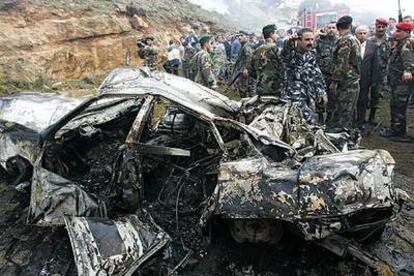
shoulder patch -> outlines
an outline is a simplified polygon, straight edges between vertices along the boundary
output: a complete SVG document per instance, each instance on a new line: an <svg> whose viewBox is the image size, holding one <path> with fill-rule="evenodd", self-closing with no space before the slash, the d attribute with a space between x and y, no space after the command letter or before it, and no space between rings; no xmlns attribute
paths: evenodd
<svg viewBox="0 0 414 276"><path fill-rule="evenodd" d="M352 45L351 41L347 39L339 39L337 43L338 47L342 48L343 47L351 47Z"/></svg>

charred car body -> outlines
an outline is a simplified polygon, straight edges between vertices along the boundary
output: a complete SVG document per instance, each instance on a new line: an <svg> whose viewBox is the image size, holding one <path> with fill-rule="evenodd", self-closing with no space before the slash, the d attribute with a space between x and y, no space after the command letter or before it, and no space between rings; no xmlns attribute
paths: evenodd
<svg viewBox="0 0 414 276"><path fill-rule="evenodd" d="M81 99L70 99L59 96L32 93L8 96L0 99L0 175L18 188L25 189L23 183L30 183L31 200L27 222L42 225L66 225L71 241L78 272L82 275L93 275L101 271L112 274L129 275L172 239L156 223L146 208L155 202L175 208L181 208L180 213L197 212L200 216L199 224L206 235L212 235L216 223L225 223L235 241L277 243L286 230L294 232L307 240L314 240L329 248L333 237L345 237L363 240L378 236L391 218L397 197L392 182L394 160L386 150L357 150L358 142L346 133L328 134L319 127L306 124L297 105L271 97L256 97L238 102L183 78L161 73L152 74L145 69L115 69L100 86L98 96ZM108 233L112 238L109 243L103 241L102 232Z"/></svg>

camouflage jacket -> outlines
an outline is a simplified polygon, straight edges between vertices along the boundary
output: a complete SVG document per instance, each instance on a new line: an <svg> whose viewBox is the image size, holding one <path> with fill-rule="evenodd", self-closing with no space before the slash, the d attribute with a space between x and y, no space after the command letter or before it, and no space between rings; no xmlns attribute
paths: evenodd
<svg viewBox="0 0 414 276"><path fill-rule="evenodd" d="M326 86L324 77L318 65L317 60L316 51L313 50L309 51L302 51L296 47L289 41L285 46L282 53L283 66L284 70L282 90L282 98L294 101L308 101L309 98L314 99L321 96L326 96Z"/></svg>
<svg viewBox="0 0 414 276"><path fill-rule="evenodd" d="M381 66L382 72L384 75L385 76L386 71L389 59L391 52L391 40L387 37L379 44L378 40L377 40L376 36L371 36L373 37L368 38L377 45L381 62Z"/></svg>
<svg viewBox="0 0 414 276"><path fill-rule="evenodd" d="M407 72L414 73L414 38L406 38L406 39L399 41L396 47L392 49L392 50L388 65L388 77L391 85L393 86L397 85L402 84L402 77L403 73Z"/></svg>
<svg viewBox="0 0 414 276"><path fill-rule="evenodd" d="M333 55L336 45L337 40L337 36L327 35L323 35L325 36L318 36L320 37L316 40L315 47L317 55L317 59L319 67L322 72L325 76L326 77L330 77L332 74L334 70Z"/></svg>
<svg viewBox="0 0 414 276"><path fill-rule="evenodd" d="M359 68L361 62L360 45L359 41L350 33L346 33L338 38L334 52L333 60L334 62L334 68L332 76L332 79L338 82L346 82L348 81L353 82L359 80L360 71Z"/></svg>
<svg viewBox="0 0 414 276"><path fill-rule="evenodd" d="M140 48L139 47L138 53L139 57L143 59L144 59L144 65L149 67L152 70L156 70L157 65L158 61L158 51L157 47L153 46L148 46L147 44L147 46Z"/></svg>
<svg viewBox="0 0 414 276"><path fill-rule="evenodd" d="M193 58L197 52L197 49L193 47L186 47L185 50L183 60L183 66L191 66L191 61L192 63Z"/></svg>
<svg viewBox="0 0 414 276"><path fill-rule="evenodd" d="M249 43L243 43L236 62L234 66L233 75L234 76L238 75L237 74L245 69L251 68L250 67L250 65L253 53L253 49Z"/></svg>
<svg viewBox="0 0 414 276"><path fill-rule="evenodd" d="M275 42L268 41L256 49L253 54L252 59L249 70L251 77L255 79L256 86L255 90L258 95L280 95L280 89L282 69L282 65L280 57L280 51Z"/></svg>
<svg viewBox="0 0 414 276"><path fill-rule="evenodd" d="M214 66L214 68L219 69L223 68L226 66L227 60L226 50L224 44L222 43L217 43L217 44L214 48L213 52L212 53L212 58Z"/></svg>
<svg viewBox="0 0 414 276"><path fill-rule="evenodd" d="M207 50L202 49L194 55L192 62L196 66L194 67L195 71L195 81L207 87L210 87L216 84L216 80L214 75L213 72L213 64L212 59L210 55Z"/></svg>

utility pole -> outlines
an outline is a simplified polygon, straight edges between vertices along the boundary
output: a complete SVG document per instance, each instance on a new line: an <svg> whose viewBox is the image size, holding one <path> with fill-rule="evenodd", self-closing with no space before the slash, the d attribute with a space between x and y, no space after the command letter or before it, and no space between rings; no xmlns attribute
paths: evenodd
<svg viewBox="0 0 414 276"><path fill-rule="evenodd" d="M403 18L401 6L401 2L402 1L398 0L398 21L401 22L403 21Z"/></svg>

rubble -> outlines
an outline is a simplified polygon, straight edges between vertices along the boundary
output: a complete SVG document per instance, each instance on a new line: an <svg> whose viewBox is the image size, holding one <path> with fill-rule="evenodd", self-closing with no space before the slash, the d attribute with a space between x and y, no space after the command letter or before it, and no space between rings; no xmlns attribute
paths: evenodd
<svg viewBox="0 0 414 276"><path fill-rule="evenodd" d="M226 236L240 243L261 243L276 249L292 239L318 244L343 258L348 253L375 270L392 273L386 263L362 249L360 244L379 238L398 211L398 206L409 200L408 195L393 188L394 160L387 151L359 149L359 137L347 133L329 134L320 127L307 124L296 105L273 97L256 97L238 102L183 78L161 73L151 73L145 68L115 69L100 86L98 96L86 98L69 112L49 102L30 106L21 114L0 113L0 172L9 183L29 177L31 185L28 223L46 226L67 226L79 275L94 275L105 271L106 275L129 275L136 271L166 271L171 274L210 255L209 247ZM46 97L73 107L75 103L56 95L29 94L35 103ZM0 99L0 106L12 106L27 98L9 96ZM41 119L34 116L28 120L26 114L36 114L38 108L44 109ZM240 273L254 275L254 268L247 266ZM18 170L6 165L17 158L26 162L14 162ZM163 115L155 114L154 109L164 110ZM154 268L152 261L157 260L158 268Z"/></svg>

